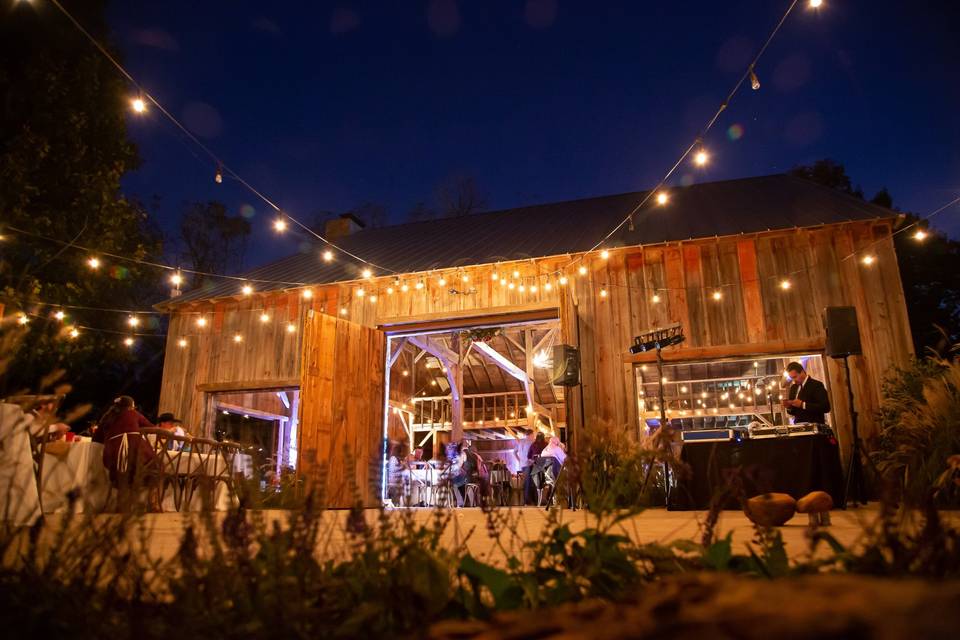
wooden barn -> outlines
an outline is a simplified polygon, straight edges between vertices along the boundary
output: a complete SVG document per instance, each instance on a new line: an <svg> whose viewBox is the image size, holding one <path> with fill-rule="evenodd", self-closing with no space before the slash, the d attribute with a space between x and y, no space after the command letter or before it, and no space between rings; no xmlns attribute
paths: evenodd
<svg viewBox="0 0 960 640"><path fill-rule="evenodd" d="M245 274L245 281L221 281L175 297L162 306L171 313L160 408L182 417L192 434L240 438L259 445L278 467L292 467L309 479L323 472L331 504L348 504L354 483L368 502L376 502L386 438L440 457L443 444L467 434L490 452L509 450L521 436L539 428L568 439L602 421L636 435L659 418L653 354L629 352L634 337L654 328L680 323L687 341L665 351L666 409L674 425L685 430L782 419L783 367L795 359L826 384L834 407L829 418L844 448L850 443L850 417L843 364L825 355L824 307L849 306L856 308L864 354L849 359L862 437L871 438L883 374L912 357L912 342L891 232L897 222L896 213L794 177L778 175L671 188L666 204L654 198L596 250L590 251L646 194L631 193L370 229L347 216L328 223L325 235L335 246L321 244ZM566 344L579 348L581 385L553 385L553 346Z"/></svg>

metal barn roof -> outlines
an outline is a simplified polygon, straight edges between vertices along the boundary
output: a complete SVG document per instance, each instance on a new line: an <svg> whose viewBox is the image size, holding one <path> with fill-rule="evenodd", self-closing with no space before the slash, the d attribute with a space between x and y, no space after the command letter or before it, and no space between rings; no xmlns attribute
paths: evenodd
<svg viewBox="0 0 960 640"><path fill-rule="evenodd" d="M336 245L386 269L400 274L575 253L590 250L641 201L647 192L628 193L538 205L363 230L337 240ZM780 174L669 188L670 201L666 206L658 206L651 200L634 218L631 231L626 224L603 245L609 247L650 244L889 217L896 215L892 211L803 179ZM326 246L318 241L308 250L243 273L244 278L284 282L289 284L260 284L258 291L287 288L300 284L321 284L358 279L363 266L340 253L333 263L324 262L321 255ZM220 281L195 289L165 303L173 304L237 294L238 282ZM390 275L381 269L375 275Z"/></svg>

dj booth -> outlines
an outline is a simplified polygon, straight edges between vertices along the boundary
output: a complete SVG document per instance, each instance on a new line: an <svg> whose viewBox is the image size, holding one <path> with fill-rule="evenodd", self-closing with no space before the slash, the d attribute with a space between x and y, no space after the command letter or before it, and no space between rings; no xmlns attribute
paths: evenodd
<svg viewBox="0 0 960 640"><path fill-rule="evenodd" d="M669 494L668 508L672 510L708 509L713 496L724 488L731 473L741 473L748 497L767 492L780 492L799 498L814 490L823 490L830 494L838 507L844 504L844 483L837 439L827 430L815 433L793 434L784 433L778 436L750 438L747 433L730 431L729 437L721 436L697 440L694 432L684 439L679 459L688 466L686 474L679 474ZM740 509L737 495L729 495L722 506L726 509Z"/></svg>

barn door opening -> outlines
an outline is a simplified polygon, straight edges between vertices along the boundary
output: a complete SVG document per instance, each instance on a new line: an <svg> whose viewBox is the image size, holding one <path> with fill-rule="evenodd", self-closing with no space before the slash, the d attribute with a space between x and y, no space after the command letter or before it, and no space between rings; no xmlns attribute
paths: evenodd
<svg viewBox="0 0 960 640"><path fill-rule="evenodd" d="M379 502L383 451L383 398L386 338L383 332L335 317L310 311L305 321L301 364L300 429L298 474L305 479L309 489L320 491L325 507L348 508L358 499L364 506L375 506Z"/></svg>

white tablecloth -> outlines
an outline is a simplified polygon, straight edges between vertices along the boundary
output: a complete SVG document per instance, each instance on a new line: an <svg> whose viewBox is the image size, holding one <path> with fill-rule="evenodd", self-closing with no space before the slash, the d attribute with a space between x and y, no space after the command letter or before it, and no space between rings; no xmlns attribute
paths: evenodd
<svg viewBox="0 0 960 640"><path fill-rule="evenodd" d="M42 479L41 483L43 508L46 513L65 511L69 506L68 493L75 490L79 496L74 505L74 512L98 512L103 510L109 493L110 485L109 474L102 462L103 444L87 441L68 443L68 455L61 457L45 453Z"/></svg>
<svg viewBox="0 0 960 640"><path fill-rule="evenodd" d="M213 476L220 475L226 462L223 456L185 451L170 451L167 460L167 465L177 469L179 475L184 476L188 475L199 467L204 466L208 475ZM214 500L214 510L223 511L239 505L238 499L225 482L218 482L215 489ZM236 454L233 460L233 474L241 474L248 479L253 477L253 465L252 456L245 454ZM163 511L176 511L176 507L173 490L168 487L162 505ZM189 506L189 511L199 511L204 508L201 492L195 492Z"/></svg>
<svg viewBox="0 0 960 640"><path fill-rule="evenodd" d="M33 416L26 416L18 405L4 403L0 405L0 519L16 526L31 524L40 514L39 497L35 476L28 429L33 423Z"/></svg>

